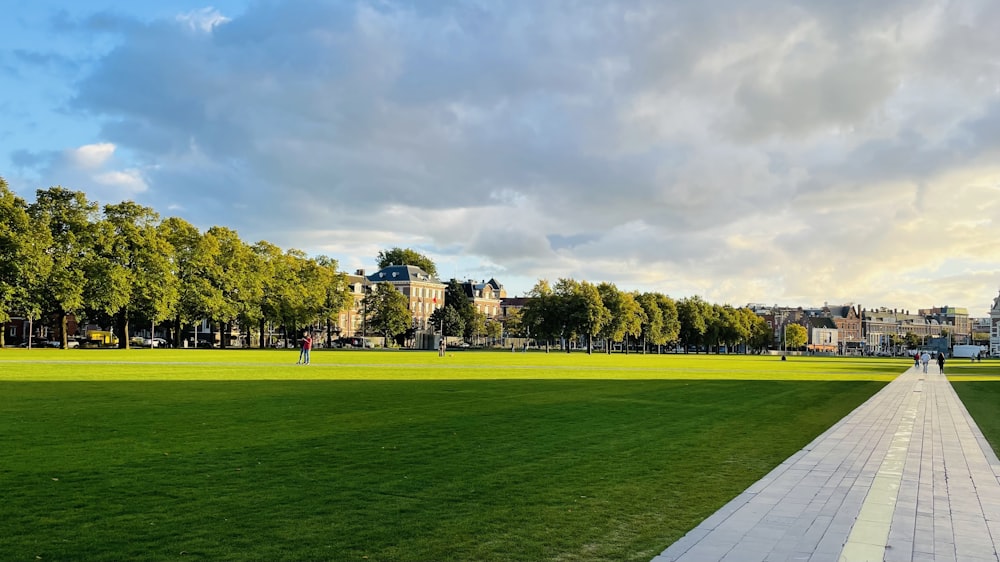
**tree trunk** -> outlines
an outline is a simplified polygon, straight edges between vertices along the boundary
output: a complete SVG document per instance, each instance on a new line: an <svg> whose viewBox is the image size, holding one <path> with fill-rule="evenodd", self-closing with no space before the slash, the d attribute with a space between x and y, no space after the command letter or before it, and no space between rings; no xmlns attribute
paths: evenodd
<svg viewBox="0 0 1000 562"><path fill-rule="evenodd" d="M265 340L266 320L262 318L259 323L260 333L259 345L260 349L265 349Z"/></svg>
<svg viewBox="0 0 1000 562"><path fill-rule="evenodd" d="M114 333L116 333L119 339L118 346L119 349L130 349L130 342L128 334L128 316L127 311L119 311L115 316L115 328Z"/></svg>
<svg viewBox="0 0 1000 562"><path fill-rule="evenodd" d="M68 349L68 339L67 334L68 318L68 314L64 314L61 318L61 345L62 349Z"/></svg>

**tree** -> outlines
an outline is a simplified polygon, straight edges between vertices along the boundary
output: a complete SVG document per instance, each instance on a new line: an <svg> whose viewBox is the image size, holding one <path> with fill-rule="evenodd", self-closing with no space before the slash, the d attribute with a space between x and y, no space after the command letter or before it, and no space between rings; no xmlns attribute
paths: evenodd
<svg viewBox="0 0 1000 562"><path fill-rule="evenodd" d="M706 313L707 304L696 295L680 300L677 304L678 319L680 324L679 337L687 353L689 347L702 345L707 328Z"/></svg>
<svg viewBox="0 0 1000 562"><path fill-rule="evenodd" d="M802 347L808 342L808 334L805 327L798 324L787 324L785 328L785 342L786 349L797 349Z"/></svg>
<svg viewBox="0 0 1000 562"><path fill-rule="evenodd" d="M907 348L912 349L918 348L921 342L921 338L913 332L907 332L904 336Z"/></svg>
<svg viewBox="0 0 1000 562"><path fill-rule="evenodd" d="M473 313L471 325L466 326L466 334L473 339L474 342L478 344L480 339L487 334L487 318L485 314L475 310Z"/></svg>
<svg viewBox="0 0 1000 562"><path fill-rule="evenodd" d="M492 318L486 320L485 329L485 334L488 339L495 344L503 338L503 331L504 327L502 323L496 319Z"/></svg>
<svg viewBox="0 0 1000 562"><path fill-rule="evenodd" d="M159 234L170 245L171 249L168 260L172 276L177 279L178 292L176 305L173 312L173 345L180 348L183 328L200 318L199 295L207 290L205 279L198 274L195 260L201 238L201 234L198 229L183 219L170 217L160 223L158 227Z"/></svg>
<svg viewBox="0 0 1000 562"><path fill-rule="evenodd" d="M283 316L282 305L286 300L285 296L286 289L294 283L291 264L281 249L273 244L265 241L260 241L253 245L252 250L256 257L261 279L261 288L260 305L261 315L259 319L260 348L268 347L265 339L267 332L267 323L274 325L283 324ZM285 345L290 344L286 338Z"/></svg>
<svg viewBox="0 0 1000 562"><path fill-rule="evenodd" d="M645 320L644 313L641 306L633 294L620 292L615 285L610 283L602 283L596 286L602 302L609 313L600 333L608 342L606 346L608 354L611 350L611 342L618 342L630 336L637 336L641 333L643 321ZM627 354L627 341L623 348Z"/></svg>
<svg viewBox="0 0 1000 562"><path fill-rule="evenodd" d="M45 222L32 220L29 215L27 203L10 191L4 178L0 176L0 325L10 320L12 312L19 312L34 318L39 316L42 304L38 298L43 280L50 274L52 263L50 255L46 251L51 247L51 234ZM3 330L0 330L0 348L5 344Z"/></svg>
<svg viewBox="0 0 1000 562"><path fill-rule="evenodd" d="M749 342L752 347L758 352L766 350L773 340L773 333L769 324L761 317L751 311L753 318L751 322L752 327Z"/></svg>
<svg viewBox="0 0 1000 562"><path fill-rule="evenodd" d="M353 302L352 292L347 282L346 275L338 270L338 264L337 260L321 255L316 258L316 262L320 266L325 288L325 294L320 311L320 319L326 323L326 331L327 347L332 346L331 333L332 324L338 322L340 313L348 308Z"/></svg>
<svg viewBox="0 0 1000 562"><path fill-rule="evenodd" d="M130 342L129 321L138 315L147 320L158 323L173 314L178 298L177 278L174 274L170 259L173 249L157 229L158 215L150 208L127 201L119 204L104 206L104 219L96 224L98 231L95 258L90 262L87 287L89 306L114 317L120 347L128 349Z"/></svg>
<svg viewBox="0 0 1000 562"><path fill-rule="evenodd" d="M523 320L523 313L520 309L510 308L507 311L503 321L503 330L507 335L507 337L526 337L524 321Z"/></svg>
<svg viewBox="0 0 1000 562"><path fill-rule="evenodd" d="M679 337L680 327L679 315L676 302L668 296L657 293L656 296L657 303L663 315L663 340L668 343L677 341Z"/></svg>
<svg viewBox="0 0 1000 562"><path fill-rule="evenodd" d="M429 320L432 325L437 328L443 328L442 336L450 336L452 337L463 336L465 332L465 322L456 309L452 307L445 306L437 308L430 316Z"/></svg>
<svg viewBox="0 0 1000 562"><path fill-rule="evenodd" d="M407 298L394 288L392 284L383 282L376 285L374 291L365 297L365 305L367 312L366 322L375 330L383 335L385 344L396 335L404 332L410 327L411 319Z"/></svg>
<svg viewBox="0 0 1000 562"><path fill-rule="evenodd" d="M604 305L597 287L586 281L578 282L572 279L559 279L554 291L560 300L559 305L562 311L562 316L564 323L563 334L567 341L566 352L570 351L569 341L578 336L586 337L588 353L592 353L593 337L599 334L607 322L611 321L611 313Z"/></svg>
<svg viewBox="0 0 1000 562"><path fill-rule="evenodd" d="M641 335L643 342L643 352L644 354L649 344L660 346L667 342L664 336L664 325L663 312L659 306L656 293L644 293L635 298L645 314L645 318L640 327Z"/></svg>
<svg viewBox="0 0 1000 562"><path fill-rule="evenodd" d="M561 308L559 299L554 293L547 280L539 280L528 294L529 299L524 306L522 314L526 337L534 337L536 341L544 341L547 354L549 351L551 340L560 335L562 328Z"/></svg>
<svg viewBox="0 0 1000 562"><path fill-rule="evenodd" d="M455 309L447 306L443 306L434 310L429 317L428 321L435 330L440 330L443 337L446 336L454 337L463 335L465 326L464 321Z"/></svg>
<svg viewBox="0 0 1000 562"><path fill-rule="evenodd" d="M733 347L745 342L749 334L749 329L744 320L740 311L727 304L722 306L716 306L715 308L719 329L719 341L726 346L727 353L731 353Z"/></svg>
<svg viewBox="0 0 1000 562"><path fill-rule="evenodd" d="M46 310L54 312L60 317L63 348L67 347L67 316L83 309L85 304L84 291L88 266L94 256L94 224L98 209L97 205L88 201L84 193L56 186L36 191L36 201L28 206L28 213L32 220L48 226L51 237L51 246L45 250L51 259L52 266L46 279L41 285L41 301Z"/></svg>
<svg viewBox="0 0 1000 562"><path fill-rule="evenodd" d="M391 248L393 249L380 251L376 259L376 264L380 269L394 265L410 265L419 267L432 277L437 277L437 272L435 264L431 259L424 255L411 249L404 249L397 247Z"/></svg>
<svg viewBox="0 0 1000 562"><path fill-rule="evenodd" d="M473 328L475 320L474 316L476 312L465 291L461 283L455 279L451 279L445 288L444 303L445 308L452 308L462 319L462 324L464 328L464 333L460 334L455 334L468 338L472 336L471 331Z"/></svg>
<svg viewBox="0 0 1000 562"><path fill-rule="evenodd" d="M198 273L206 279L205 292L199 300L204 314L217 323L220 332L229 327L232 321L236 320L245 304L259 302L263 291L259 277L253 274L255 260L253 251L239 237L237 232L229 228L213 226L202 236L199 246L198 261L201 269ZM228 333L220 335L220 345L225 348L228 344Z"/></svg>

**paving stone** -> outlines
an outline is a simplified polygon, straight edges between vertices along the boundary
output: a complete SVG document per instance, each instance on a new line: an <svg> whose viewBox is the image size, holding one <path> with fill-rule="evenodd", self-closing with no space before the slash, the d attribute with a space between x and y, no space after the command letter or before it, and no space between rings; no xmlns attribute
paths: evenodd
<svg viewBox="0 0 1000 562"><path fill-rule="evenodd" d="M1000 463L949 383L932 368L930 374L909 370L748 489L655 558L655 562L765 561L883 559L888 562L960 560L1000 562L996 554L1000 543Z"/></svg>

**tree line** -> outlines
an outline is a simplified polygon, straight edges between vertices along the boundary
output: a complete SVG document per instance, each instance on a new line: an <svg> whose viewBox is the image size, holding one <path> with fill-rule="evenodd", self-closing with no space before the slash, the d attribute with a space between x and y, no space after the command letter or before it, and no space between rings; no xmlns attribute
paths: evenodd
<svg viewBox="0 0 1000 562"><path fill-rule="evenodd" d="M248 245L230 228L214 226L202 232L183 219L172 217L162 220L153 209L128 201L100 206L81 193L58 186L37 190L35 201L30 204L12 192L0 176L0 323L16 315L31 320L58 318L63 348L68 347L67 319L72 313L79 322L113 327L121 347L129 347L130 324L166 327L175 346L180 344L182 332L206 318L225 335L236 325L245 339L254 330L263 348L266 323L286 328L286 333L295 333L297 327L317 325L329 327L352 302L351 291L337 261L325 256L309 257L299 250L284 250L264 240ZM220 345L227 346L227 337L220 337Z"/></svg>
<svg viewBox="0 0 1000 562"><path fill-rule="evenodd" d="M618 346L627 353L630 348L661 351L663 346L679 344L686 350L718 350L723 346L729 351L741 346L744 351L763 351L773 341L771 329L765 320L749 309L708 303L697 296L676 300L657 292L624 292L608 281L596 284L570 279L559 279L553 287L547 280L540 280L533 288L523 309L507 326L508 333L535 339L548 350L551 344L557 341L568 351L574 341L591 353L596 341L603 343L603 349L608 353Z"/></svg>
<svg viewBox="0 0 1000 562"><path fill-rule="evenodd" d="M249 245L232 229L215 225L203 232L184 220L173 216L162 220L154 210L129 201L101 206L82 193L58 186L37 190L35 202L29 203L12 192L0 176L0 323L18 315L32 320L58 318L63 347L67 346L66 320L72 313L80 322L113 327L122 347L129 347L130 325L154 325L167 330L174 345L202 319L209 319L217 331L227 335L237 328L244 343L256 336L264 348L268 325L282 328L285 334L297 334L301 328L317 326L324 329L329 343L340 313L353 305L353 293L336 260L326 256L310 257L295 249L284 250L264 240ZM496 342L505 337L531 338L547 348L557 340L568 350L572 341L592 352L598 340L609 353L613 347L650 349L672 344L704 350L743 346L745 350L764 350L773 340L767 323L749 309L708 303L696 296L676 301L661 293L621 292L614 284L560 279L554 286L542 279L531 289L524 310L509 310L501 322L476 310L457 279L446 285L444 304L429 317L430 324L445 335ZM407 299L386 282L367 288L363 303L365 330L397 341L414 330ZM416 265L435 277L436 268L432 260L414 250L395 248L378 253L377 266ZM227 337L220 334L220 345L227 346Z"/></svg>

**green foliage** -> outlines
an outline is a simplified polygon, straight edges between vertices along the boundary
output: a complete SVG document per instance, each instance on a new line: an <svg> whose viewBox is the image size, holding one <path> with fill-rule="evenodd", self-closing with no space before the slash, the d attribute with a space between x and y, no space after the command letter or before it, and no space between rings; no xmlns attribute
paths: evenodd
<svg viewBox="0 0 1000 562"><path fill-rule="evenodd" d="M553 290L557 300L557 310L561 311L562 328L561 336L569 339L581 336L587 339L588 351L592 346L592 338L600 334L602 329L611 319L611 313L602 301L600 292L596 286L586 281L579 282L572 279L560 279Z"/></svg>
<svg viewBox="0 0 1000 562"><path fill-rule="evenodd" d="M159 217L153 210L130 201L114 205L105 205L103 219L95 224L97 232L94 256L88 265L87 287L89 307L115 317L119 328L118 335L121 347L129 346L129 319L136 314L155 323L164 320L173 314L178 301L178 281L171 263L173 248L158 229Z"/></svg>
<svg viewBox="0 0 1000 562"><path fill-rule="evenodd" d="M805 346L808 340L808 334L806 328L798 324L787 324L784 331L787 350L788 349L797 349Z"/></svg>
<svg viewBox="0 0 1000 562"><path fill-rule="evenodd" d="M39 224L47 225L51 236L51 244L45 251L51 258L52 266L48 276L39 285L40 290L33 300L37 305L36 311L44 310L58 314L64 326L67 313L80 312L89 301L84 292L88 273L91 269L95 258L96 238L97 204L89 202L84 193L70 190L57 186L36 191L36 201L28 206L29 216ZM68 335L62 330L64 341Z"/></svg>
<svg viewBox="0 0 1000 562"><path fill-rule="evenodd" d="M410 328L411 324L411 316L408 305L408 299L398 291L392 284L384 282L376 284L374 291L364 298L367 314L366 322L371 329L385 337L386 342Z"/></svg>
<svg viewBox="0 0 1000 562"><path fill-rule="evenodd" d="M613 284L603 283L598 288L603 302L609 313L609 318L601 334L612 342L621 342L625 337L636 338L642 334L643 327L647 320L646 313L643 307L637 299L637 294L620 292Z"/></svg>
<svg viewBox="0 0 1000 562"><path fill-rule="evenodd" d="M706 343L706 335L708 328L708 310L711 306L702 300L698 295L680 300L677 304L677 309L679 325L679 339L685 347L690 346L702 345Z"/></svg>
<svg viewBox="0 0 1000 562"><path fill-rule="evenodd" d="M38 318L42 304L38 299L43 283L51 272L52 260L47 251L51 244L51 234L43 220L34 220L29 216L27 203L10 190L4 178L0 176L0 323L8 321L12 312ZM4 345L4 334L0 330L0 346Z"/></svg>
<svg viewBox="0 0 1000 562"><path fill-rule="evenodd" d="M377 266L381 269L393 265L410 265L419 267L433 278L437 278L437 273L436 266L432 260L426 256L409 248L405 249L394 247L393 249L380 251L376 259Z"/></svg>
<svg viewBox="0 0 1000 562"><path fill-rule="evenodd" d="M527 336L524 323L523 312L519 309L511 308L507 313L504 319L503 329L509 337L525 337Z"/></svg>
<svg viewBox="0 0 1000 562"><path fill-rule="evenodd" d="M476 340L478 340L486 335L487 331L487 318L485 314L474 310L471 324L467 327L466 332L468 336Z"/></svg>
<svg viewBox="0 0 1000 562"><path fill-rule="evenodd" d="M455 335L468 335L468 331L473 323L475 310L460 282L455 279L451 279L445 288L444 302L444 306L452 309L461 317L465 333Z"/></svg>
<svg viewBox="0 0 1000 562"><path fill-rule="evenodd" d="M429 318L430 324L436 329L443 329L443 336L460 337L465 334L465 321L455 308L447 306L436 308Z"/></svg>
<svg viewBox="0 0 1000 562"><path fill-rule="evenodd" d="M526 335L539 342L543 342L547 351L552 340L559 338L565 335L567 323L571 320L566 304L566 299L552 289L547 280L539 280L527 296L531 297L524 307L523 318Z"/></svg>

